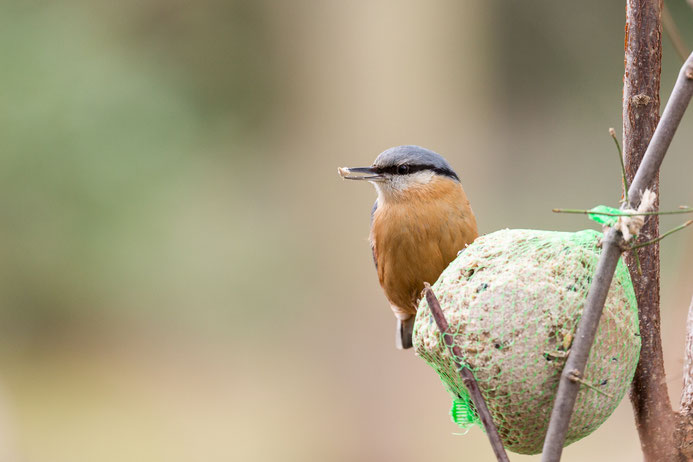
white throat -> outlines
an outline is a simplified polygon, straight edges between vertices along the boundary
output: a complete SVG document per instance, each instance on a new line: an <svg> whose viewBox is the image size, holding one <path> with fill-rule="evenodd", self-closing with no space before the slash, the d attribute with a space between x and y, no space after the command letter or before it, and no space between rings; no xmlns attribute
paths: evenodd
<svg viewBox="0 0 693 462"><path fill-rule="evenodd" d="M429 170L426 170L405 175L392 175L385 181L372 182L375 187L378 194L378 199L379 203L383 204L395 198L409 188L428 184L433 180L435 173Z"/></svg>

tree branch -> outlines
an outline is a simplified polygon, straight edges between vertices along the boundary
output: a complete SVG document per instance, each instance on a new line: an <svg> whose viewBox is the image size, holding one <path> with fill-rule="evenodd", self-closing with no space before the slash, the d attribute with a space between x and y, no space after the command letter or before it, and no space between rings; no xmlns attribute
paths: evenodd
<svg viewBox="0 0 693 462"><path fill-rule="evenodd" d="M659 135L654 135L659 122L661 59L662 49L662 0L627 0L624 87L623 94L623 137L626 172L636 192L631 201L636 203L640 200L638 196L647 186L659 196L659 164L646 161L643 156L648 145L656 148L663 142L661 149L666 152L673 134L658 129ZM674 440L675 420L667 390L660 330L660 272L659 243L626 253L625 260L630 272L638 305L639 323L642 344L639 362L635 372L630 394L636 426L640 439L641 447L646 461L674 460L677 456ZM653 217L646 222L640 233L650 239L657 239L659 234L659 217ZM660 125L663 129L669 126L663 119ZM646 182L643 174L655 179Z"/></svg>
<svg viewBox="0 0 693 462"><path fill-rule="evenodd" d="M439 303L429 284L425 283L424 293L431 313L455 363L461 378L469 393L478 415L483 425L497 459L500 462L509 462L507 454L504 448L496 427L479 388L476 380L471 370L465 365L460 362L461 354L459 347L455 345L453 339L448 330L449 327Z"/></svg>
<svg viewBox="0 0 693 462"><path fill-rule="evenodd" d="M676 442L676 446L685 460L693 460L693 298L689 308L686 326L686 336L683 371L683 388L681 393L680 408L679 412L675 438Z"/></svg>
<svg viewBox="0 0 693 462"><path fill-rule="evenodd" d="M681 395L680 408L680 413L683 414L693 415L693 299L692 297L686 324L686 336L684 360L683 375L683 387Z"/></svg>
<svg viewBox="0 0 693 462"><path fill-rule="evenodd" d="M669 38L675 50L683 63L689 53L688 49L669 10L664 2L662 5L662 22L664 31Z"/></svg>
<svg viewBox="0 0 693 462"><path fill-rule="evenodd" d="M576 333L574 342L560 378L559 385L543 449L542 462L558 462L560 458L579 386L574 380L576 370L578 376L582 376L598 323L623 244L622 234L614 229L610 229L604 237L603 248ZM645 153L643 161L629 190L631 206L639 205L642 192L654 180L669 145L693 92L693 54L691 54L682 68L667 106L653 138Z"/></svg>

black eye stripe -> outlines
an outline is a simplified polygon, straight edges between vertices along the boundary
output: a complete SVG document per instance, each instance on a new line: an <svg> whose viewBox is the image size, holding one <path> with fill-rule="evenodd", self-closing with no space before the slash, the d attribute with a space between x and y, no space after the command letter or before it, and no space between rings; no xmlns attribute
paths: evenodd
<svg viewBox="0 0 693 462"><path fill-rule="evenodd" d="M416 172L430 170L437 174L449 177L458 181L459 179L455 172L449 169L436 167L434 165L420 164L413 165L409 164L407 174L416 173ZM392 166L380 167L375 167L376 172L379 174L401 175L398 170L401 165L390 165Z"/></svg>

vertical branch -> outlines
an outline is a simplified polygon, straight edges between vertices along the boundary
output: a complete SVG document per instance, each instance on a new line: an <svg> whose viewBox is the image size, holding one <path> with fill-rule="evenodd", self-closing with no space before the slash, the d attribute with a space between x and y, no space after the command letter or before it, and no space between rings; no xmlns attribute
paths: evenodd
<svg viewBox="0 0 693 462"><path fill-rule="evenodd" d="M679 416L676 431L676 445L684 460L693 460L693 300L692 298L688 314L686 325L686 335L684 359L683 374L683 387L681 395Z"/></svg>
<svg viewBox="0 0 693 462"><path fill-rule="evenodd" d="M673 443L674 417L666 387L660 331L659 287L660 289L659 245L655 244L637 250L626 254L626 263L630 270L638 303L642 345L640 361L637 367L630 395L642 447L646 460L673 460L676 452ZM631 183L659 121L662 28L661 21L662 0L628 0L626 12L625 64L623 99L623 142L626 172ZM659 218L655 216L648 219L641 233L649 239L658 237ZM659 174L649 186L659 196ZM637 266L636 257L641 261L641 272Z"/></svg>
<svg viewBox="0 0 693 462"><path fill-rule="evenodd" d="M689 53L687 46L686 46L670 11L663 2L662 9L662 22L664 31L669 38L673 46L683 63L686 60Z"/></svg>
<svg viewBox="0 0 693 462"><path fill-rule="evenodd" d="M693 415L693 297L692 299L688 314L686 326L686 335L684 361L683 376L683 387L681 395L680 408L680 413L682 414Z"/></svg>

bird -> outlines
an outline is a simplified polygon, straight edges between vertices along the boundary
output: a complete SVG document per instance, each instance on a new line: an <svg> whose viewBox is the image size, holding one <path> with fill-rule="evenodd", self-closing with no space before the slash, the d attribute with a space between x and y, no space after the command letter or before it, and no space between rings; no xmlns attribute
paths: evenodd
<svg viewBox="0 0 693 462"><path fill-rule="evenodd" d="M395 346L399 349L411 348L416 311L425 282L434 283L443 271L462 249L474 241L478 235L476 218L457 174L440 154L416 145L404 145L391 148L378 155L370 167L340 167L337 172L345 179L367 181L375 186L377 197L371 211L370 244L380 284L397 320Z"/></svg>

